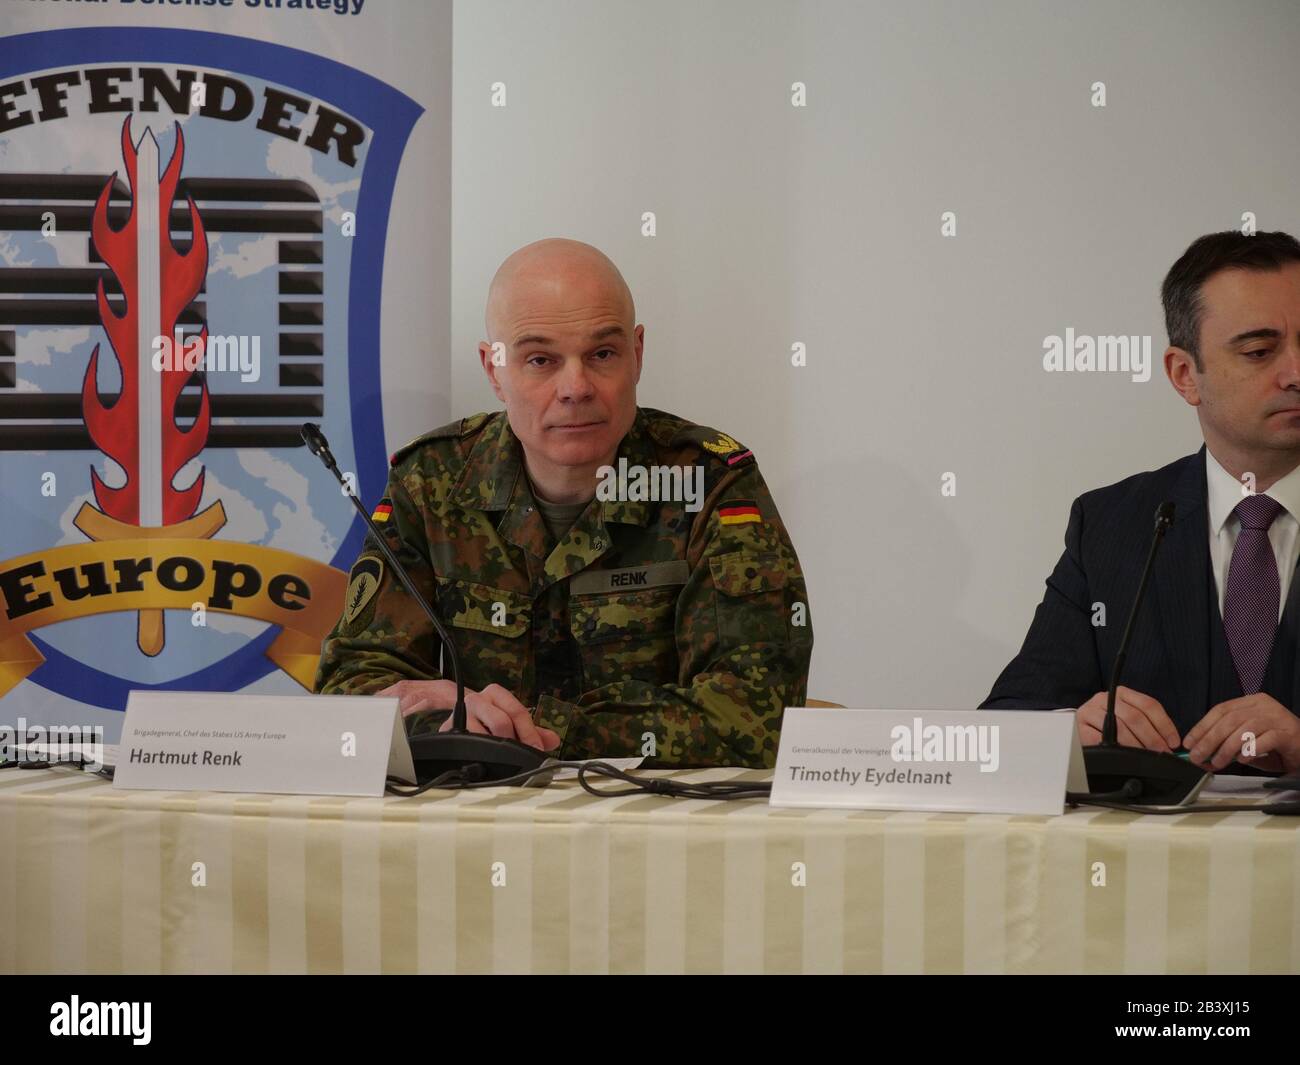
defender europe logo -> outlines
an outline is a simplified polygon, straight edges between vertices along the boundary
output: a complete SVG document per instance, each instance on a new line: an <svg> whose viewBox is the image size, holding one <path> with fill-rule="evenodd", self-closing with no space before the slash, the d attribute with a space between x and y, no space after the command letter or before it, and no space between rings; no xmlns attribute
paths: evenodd
<svg viewBox="0 0 1300 1065"><path fill-rule="evenodd" d="M326 427L351 455L361 491L381 485L386 469L378 394L378 287L389 203L402 148L420 109L400 93L348 67L281 47L206 32L63 30L0 39L0 233L0 468L10 500L24 489L51 502L19 509L24 520L0 528L0 543L27 547L0 563L0 696L25 678L75 698L121 708L128 688L238 689L277 667L306 688L313 682L321 640L343 608L347 564L361 542L346 497L312 483L314 468L296 433L304 418L329 419L324 392L365 398ZM70 173L57 165L58 130L74 126L81 169L88 147L106 147L98 173ZM227 345L236 374L221 374L224 336L253 328L254 354L269 347L276 373L249 372L248 346ZM247 624L196 635L190 621L209 612L270 624L250 640ZM135 62L114 67L73 65L105 61L119 46ZM345 216L366 221L344 237L337 221ZM276 82L287 69L301 79L292 92ZM32 56L43 60L35 74L20 69Z"/></svg>

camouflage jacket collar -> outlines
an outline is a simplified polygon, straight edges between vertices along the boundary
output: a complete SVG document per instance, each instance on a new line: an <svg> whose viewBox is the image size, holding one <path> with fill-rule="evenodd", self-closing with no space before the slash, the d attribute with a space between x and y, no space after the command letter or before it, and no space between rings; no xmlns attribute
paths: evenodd
<svg viewBox="0 0 1300 1065"><path fill-rule="evenodd" d="M484 426L449 497L454 504L481 511L503 511L526 498L532 503L532 495L524 472L522 446L510 428L505 412L497 412ZM649 432L648 419L643 409L638 407L633 425L621 442L615 463L624 458L628 467L653 465L656 459L654 443ZM601 502L601 516L604 521L645 526L649 524L654 504L646 501L606 500Z"/></svg>
<svg viewBox="0 0 1300 1065"><path fill-rule="evenodd" d="M517 439L511 431L504 412L499 412L489 418L475 441L464 467L449 497L450 502L471 509L487 511L498 511L506 509L518 483L522 478L522 453Z"/></svg>

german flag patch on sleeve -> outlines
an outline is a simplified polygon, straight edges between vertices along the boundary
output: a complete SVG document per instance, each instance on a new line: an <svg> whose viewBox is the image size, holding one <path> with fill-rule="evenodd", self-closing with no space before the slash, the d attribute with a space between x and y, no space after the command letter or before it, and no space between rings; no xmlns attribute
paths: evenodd
<svg viewBox="0 0 1300 1065"><path fill-rule="evenodd" d="M392 511L391 501L387 498L381 500L372 514L372 520L378 524L382 524L386 522L390 519Z"/></svg>
<svg viewBox="0 0 1300 1065"><path fill-rule="evenodd" d="M755 500L749 499L737 499L723 502L718 509L719 519L722 525L735 525L749 523L755 523L762 524L762 517Z"/></svg>

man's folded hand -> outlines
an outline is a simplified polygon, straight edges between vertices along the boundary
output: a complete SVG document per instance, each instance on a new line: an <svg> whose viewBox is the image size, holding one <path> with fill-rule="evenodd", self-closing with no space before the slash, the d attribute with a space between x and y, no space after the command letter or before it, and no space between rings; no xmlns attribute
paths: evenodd
<svg viewBox="0 0 1300 1065"><path fill-rule="evenodd" d="M544 751L554 750L560 746L560 738L555 732L535 725L528 709L508 690L497 684L490 684L481 691L465 690L468 730L474 733L487 734L515 740ZM421 681L403 680L376 693L382 696L398 696L399 708L403 718L426 710L451 709L455 703L456 684L450 679ZM450 717L441 725L440 731L448 731L453 723Z"/></svg>

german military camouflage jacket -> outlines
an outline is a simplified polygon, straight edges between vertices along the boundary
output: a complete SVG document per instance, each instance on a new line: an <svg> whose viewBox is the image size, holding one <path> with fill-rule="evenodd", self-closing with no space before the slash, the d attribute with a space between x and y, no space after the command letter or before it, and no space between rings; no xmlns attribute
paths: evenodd
<svg viewBox="0 0 1300 1065"><path fill-rule="evenodd" d="M653 409L639 407L635 423L619 447L627 470L697 466L703 481L695 500L651 498L674 494L625 477L622 491L600 491L560 542L553 542L531 494L520 447L503 412L475 415L420 437L393 455L385 498L374 512L383 533L456 639L465 685L475 691L497 682L534 710L534 721L561 736L558 758L648 756L645 765L774 767L783 707L804 705L812 638L805 583L795 551L751 452L726 435ZM403 679L440 679L441 647L434 631L369 537L351 574L343 615L324 643L315 688L323 693L372 693Z"/></svg>

